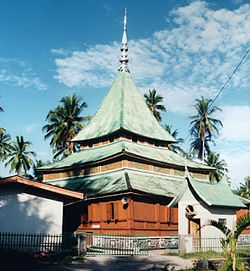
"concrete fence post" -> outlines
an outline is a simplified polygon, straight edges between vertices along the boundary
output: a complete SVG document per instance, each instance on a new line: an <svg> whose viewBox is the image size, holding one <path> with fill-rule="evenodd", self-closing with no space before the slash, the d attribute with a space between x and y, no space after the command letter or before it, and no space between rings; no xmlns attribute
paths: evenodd
<svg viewBox="0 0 250 271"><path fill-rule="evenodd" d="M77 234L78 248L78 255L81 256L85 256L87 252L86 234L82 233L78 233L80 234Z"/></svg>
<svg viewBox="0 0 250 271"><path fill-rule="evenodd" d="M190 235L179 235L179 255L182 255L186 253L191 253L193 250L193 237Z"/></svg>

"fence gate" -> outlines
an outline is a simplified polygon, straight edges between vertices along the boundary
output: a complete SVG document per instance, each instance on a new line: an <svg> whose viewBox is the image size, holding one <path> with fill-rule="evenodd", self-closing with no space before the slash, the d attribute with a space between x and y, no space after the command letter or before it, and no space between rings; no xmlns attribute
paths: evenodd
<svg viewBox="0 0 250 271"><path fill-rule="evenodd" d="M129 235L123 235L93 234L87 233L86 235L87 255L144 255L148 255L148 246L149 240L147 236Z"/></svg>

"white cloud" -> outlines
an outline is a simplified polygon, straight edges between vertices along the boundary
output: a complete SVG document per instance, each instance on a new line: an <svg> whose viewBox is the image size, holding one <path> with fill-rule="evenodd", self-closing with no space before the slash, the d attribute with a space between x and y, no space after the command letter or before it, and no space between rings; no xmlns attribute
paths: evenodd
<svg viewBox="0 0 250 271"><path fill-rule="evenodd" d="M250 106L226 106L222 108L223 110L222 117L223 127L221 133L221 139L223 140L238 141L250 141Z"/></svg>
<svg viewBox="0 0 250 271"><path fill-rule="evenodd" d="M249 164L250 158L250 152L249 148L247 149L243 149L243 151L241 152L231 153L225 153L224 152L223 157L227 163L228 168L230 180L233 188L239 187L239 184L243 182L245 177L250 175L250 162Z"/></svg>
<svg viewBox="0 0 250 271"><path fill-rule="evenodd" d="M41 126L37 123L33 123L35 124L28 124L23 126L19 126L18 129L23 131L24 133L28 134L34 132L34 130L35 130L39 127Z"/></svg>
<svg viewBox="0 0 250 271"><path fill-rule="evenodd" d="M187 6L179 7L168 14L168 20L175 24L171 27L156 32L148 39L129 40L129 67L138 87L144 92L154 87L164 96L168 110L185 113L190 111L193 99L202 95L213 98L240 60L249 45L250 39L249 31L250 27L250 5L246 4L234 10L219 9L214 11L205 1L194 1ZM56 58L57 74L53 76L68 87L109 87L117 72L119 56L119 41L108 44L98 44L83 51L74 51L69 57ZM242 89L248 86L247 78L249 73L249 63L245 62L241 67L240 72L235 75L228 86L238 89L240 85Z"/></svg>
<svg viewBox="0 0 250 271"><path fill-rule="evenodd" d="M8 84L11 84L15 86L23 87L27 88L28 87L34 87L38 89L43 90L47 89L47 87L40 79L25 62L14 59L8 59L0 58L0 82Z"/></svg>
<svg viewBox="0 0 250 271"><path fill-rule="evenodd" d="M51 51L54 55L55 54L63 56L67 56L68 54L68 52L64 49L61 48L57 49L51 49Z"/></svg>

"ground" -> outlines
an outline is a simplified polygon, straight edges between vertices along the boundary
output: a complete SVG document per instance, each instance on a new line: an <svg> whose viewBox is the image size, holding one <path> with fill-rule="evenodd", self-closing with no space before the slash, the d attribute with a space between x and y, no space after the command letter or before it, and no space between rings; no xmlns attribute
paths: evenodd
<svg viewBox="0 0 250 271"><path fill-rule="evenodd" d="M185 270L193 267L193 262L189 259L182 259L176 256L165 256L157 255L157 253L151 253L147 256L106 256L86 257L85 263L65 264L47 264L45 260L45 262L38 261L23 254L12 253L11 255L0 255L1 266L5 266L8 271L53 271L131 271L155 271L162 270L167 265L169 265L169 268L163 270Z"/></svg>

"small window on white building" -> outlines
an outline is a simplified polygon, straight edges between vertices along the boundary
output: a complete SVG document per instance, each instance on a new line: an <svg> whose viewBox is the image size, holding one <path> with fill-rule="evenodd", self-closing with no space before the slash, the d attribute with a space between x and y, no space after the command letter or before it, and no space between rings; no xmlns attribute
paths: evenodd
<svg viewBox="0 0 250 271"><path fill-rule="evenodd" d="M226 225L226 218L220 218L219 217L218 222L224 225L225 227Z"/></svg>

